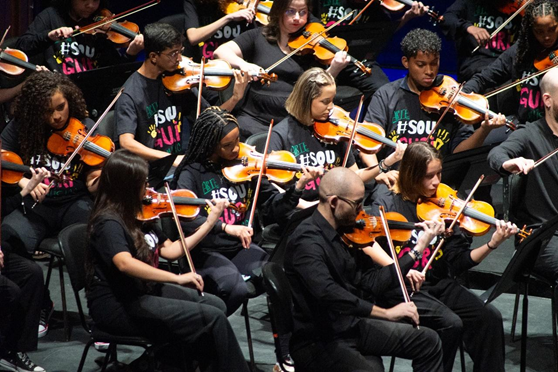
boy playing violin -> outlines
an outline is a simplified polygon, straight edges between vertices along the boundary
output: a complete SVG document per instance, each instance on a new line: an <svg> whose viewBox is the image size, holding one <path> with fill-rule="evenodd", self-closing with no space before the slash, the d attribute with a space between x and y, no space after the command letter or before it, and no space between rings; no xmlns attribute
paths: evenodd
<svg viewBox="0 0 558 372"><path fill-rule="evenodd" d="M437 35L430 31L422 29L415 29L408 33L401 42L401 47L403 54L402 63L408 71L407 76L384 86L374 94L365 116L365 121L379 124L385 129L386 137L395 142L400 141L408 144L418 141L426 141L433 129L436 128L430 139L431 144L444 155L471 149L481 145L491 130L504 124L506 119L501 115L493 120L484 120L478 130L474 131L473 127L457 122L452 116L451 112L446 115L441 123L436 125L440 114L436 113L427 113L421 107L419 95L422 91L427 90L439 83L438 71L440 62L441 40Z"/></svg>
<svg viewBox="0 0 558 372"><path fill-rule="evenodd" d="M445 241L425 275L424 270L440 240L440 235L429 241L426 247L420 245L423 232L417 229L413 231L411 240L395 247L400 261L408 265L402 265L403 274L407 272L408 285L413 292L412 300L417 306L421 324L437 331L442 341L444 368L446 372L452 371L456 352L462 340L467 351L473 360L475 371L504 371L504 335L501 314L493 305L484 303L480 298L459 284L455 278L462 273L478 264L509 237L519 231L513 223L495 220L496 229L488 243L474 249L470 249L471 241L457 226L451 231L445 233ZM371 214L378 215L380 205L388 212L399 212L410 222L420 222L420 217L417 211L417 204L435 196L441 181L442 164L440 152L426 142L414 142L407 147L400 164L399 173L395 191L374 201ZM391 292L378 295L372 291L372 295L380 305L388 306L401 302L401 292ZM414 264L408 262L408 255L414 260ZM377 262L383 265L390 264L391 260L385 262ZM413 270L409 271L411 267L422 272Z"/></svg>

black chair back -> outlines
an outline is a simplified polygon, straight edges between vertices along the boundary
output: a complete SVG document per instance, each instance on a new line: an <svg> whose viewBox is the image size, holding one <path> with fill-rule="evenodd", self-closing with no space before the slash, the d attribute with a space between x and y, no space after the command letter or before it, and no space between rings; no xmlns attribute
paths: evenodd
<svg viewBox="0 0 558 372"><path fill-rule="evenodd" d="M281 335L290 334L293 330L292 307L293 307L292 300L291 288L283 269L279 264L272 262L268 262L262 269L264 285L268 298L269 313L274 334Z"/></svg>
<svg viewBox="0 0 558 372"><path fill-rule="evenodd" d="M258 152L262 153L265 149L265 145L267 137L267 132L268 131L260 133L254 134L247 138L245 142L247 145L254 146Z"/></svg>

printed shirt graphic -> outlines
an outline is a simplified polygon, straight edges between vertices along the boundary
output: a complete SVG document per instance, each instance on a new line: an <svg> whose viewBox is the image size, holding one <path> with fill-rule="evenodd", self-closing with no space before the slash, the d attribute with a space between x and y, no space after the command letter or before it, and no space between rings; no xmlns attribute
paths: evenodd
<svg viewBox="0 0 558 372"><path fill-rule="evenodd" d="M306 166L322 167L329 169L336 167L341 166L344 157L347 144L345 141L338 144L327 144L321 141L313 135L313 128L300 124L293 116L289 115L273 128L269 146L270 151L288 150L297 158L297 163ZM308 182L303 193L302 198L306 200L317 200L318 196L318 188L321 177L316 180ZM347 167L351 166L356 162L351 151L347 163ZM301 175L300 171L293 180L293 184Z"/></svg>
<svg viewBox="0 0 558 372"><path fill-rule="evenodd" d="M322 1L313 1L313 12L326 27L328 27L337 21L341 19L354 10L357 10L352 16L343 21L340 25L348 25L367 4L367 2L360 1L340 0L324 0ZM378 1L369 6L365 12L356 20L354 24L361 24L370 23L381 20L385 21L390 19L390 15L385 10Z"/></svg>
<svg viewBox="0 0 558 372"><path fill-rule="evenodd" d="M126 133L132 133L137 141L148 147L174 154L182 154L187 147L190 131L189 121L185 114L186 109L195 110L195 100L191 91L178 95L168 96L165 91L160 79L149 79L136 72L127 80L124 86L124 91L116 104L116 126L117 136Z"/></svg>
<svg viewBox="0 0 558 372"><path fill-rule="evenodd" d="M474 132L473 127L459 123L450 114L446 115L441 124L436 127L437 120L440 115L436 113L428 113L422 109L417 94L410 90L407 83L407 77L383 86L375 93L371 101L365 116L365 121L379 124L385 129L386 137L395 142L400 141L408 144L419 141L426 141L429 135L435 127L430 143L444 155L451 154L458 144L469 137ZM387 155L394 149L385 149Z"/></svg>
<svg viewBox="0 0 558 372"><path fill-rule="evenodd" d="M86 71L94 69L98 67L98 56L93 36L81 35L80 36L68 38L54 43L54 53L53 58L59 66L58 70L67 75Z"/></svg>
<svg viewBox="0 0 558 372"><path fill-rule="evenodd" d="M535 77L524 82L516 87L519 97L518 117L521 123L532 122L544 117L544 105L541 92L539 86L541 77ZM539 71L533 67L529 70L523 71L520 77L522 78Z"/></svg>
<svg viewBox="0 0 558 372"><path fill-rule="evenodd" d="M497 56L510 47L515 41L516 35L519 30L520 24L520 18L518 17L509 23L490 40L482 49L489 51L492 56ZM474 16L473 14L474 26L486 29L490 35L506 21L510 16L497 12L490 14L484 6L480 5L475 5Z"/></svg>

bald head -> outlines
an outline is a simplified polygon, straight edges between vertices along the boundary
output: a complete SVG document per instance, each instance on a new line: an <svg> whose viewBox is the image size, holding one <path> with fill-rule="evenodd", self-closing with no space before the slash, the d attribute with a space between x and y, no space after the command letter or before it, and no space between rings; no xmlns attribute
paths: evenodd
<svg viewBox="0 0 558 372"><path fill-rule="evenodd" d="M558 68L553 68L546 73L541 80L540 87L541 93L544 94L546 93L554 97L556 97L557 90L558 86Z"/></svg>
<svg viewBox="0 0 558 372"><path fill-rule="evenodd" d="M350 196L360 193L364 194L364 184L358 175L352 170L343 167L340 167L329 170L322 178L319 187L319 192L320 200L327 200L327 195Z"/></svg>

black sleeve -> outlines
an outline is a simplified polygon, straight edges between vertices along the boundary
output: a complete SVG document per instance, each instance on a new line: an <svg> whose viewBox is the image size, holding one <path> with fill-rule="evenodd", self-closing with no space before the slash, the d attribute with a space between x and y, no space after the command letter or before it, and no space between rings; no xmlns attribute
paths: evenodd
<svg viewBox="0 0 558 372"><path fill-rule="evenodd" d="M194 2L196 0L183 0L183 6L185 17L185 30L187 31L191 28L196 28L200 27L199 22L197 8Z"/></svg>
<svg viewBox="0 0 558 372"><path fill-rule="evenodd" d="M268 225L272 223L276 223L283 219L287 218L290 213L295 209L298 204L299 200L302 195L302 191L297 191L294 184L283 193L280 193L270 182L263 178L260 194L260 200L265 200L265 202L259 204L263 224Z"/></svg>
<svg viewBox="0 0 558 372"><path fill-rule="evenodd" d="M136 111L134 102L132 98L129 94L124 93L120 96L115 105L115 112L116 140L121 135L126 133L130 133L136 135L138 120L138 116ZM134 89L129 89L130 93Z"/></svg>
<svg viewBox="0 0 558 372"><path fill-rule="evenodd" d="M440 27L444 35L448 38L454 41L467 36L467 28L474 25L472 22L467 19L467 0L456 0L446 11L444 14L444 21L440 23Z"/></svg>
<svg viewBox="0 0 558 372"><path fill-rule="evenodd" d="M2 145L2 149L14 152L19 154L19 134L17 128L17 124L15 120L11 120L1 134Z"/></svg>
<svg viewBox="0 0 558 372"><path fill-rule="evenodd" d="M255 29L249 30L242 33L237 37L233 41L237 44L240 49L242 53L243 59L248 61L252 59L252 55L254 54L256 46L255 39L258 33L262 31L258 28Z"/></svg>
<svg viewBox="0 0 558 372"><path fill-rule="evenodd" d="M502 175L508 175L511 174L502 168L503 163L506 161L523 155L525 150L527 130L525 127L521 127L509 135L508 139L490 151L487 159L489 164L492 169Z"/></svg>
<svg viewBox="0 0 558 372"><path fill-rule="evenodd" d="M364 120L368 122L379 124L382 128L386 129L388 127L389 109L389 98L387 89L380 89L373 95L367 110Z"/></svg>
<svg viewBox="0 0 558 372"><path fill-rule="evenodd" d="M517 44L515 44L509 48L487 67L480 72L476 74L464 85L463 90L465 92L473 92L481 94L485 93L488 89L497 87L501 85L512 78L515 57L517 52Z"/></svg>
<svg viewBox="0 0 558 372"><path fill-rule="evenodd" d="M470 247L472 239L461 233L460 229L456 227L452 236L446 240L445 247L442 248L449 267L451 277L457 276L475 266L479 264L472 260Z"/></svg>
<svg viewBox="0 0 558 372"><path fill-rule="evenodd" d="M32 55L43 53L53 42L48 36L48 33L53 30L64 26L62 19L54 8L46 8L43 12L39 13L29 27L29 29L17 40L16 48Z"/></svg>
<svg viewBox="0 0 558 372"><path fill-rule="evenodd" d="M126 232L120 223L114 220L104 220L95 224L92 241L94 242L94 247L104 264L109 267L113 265L113 257L122 252L128 252L132 255L131 246L130 248L126 236Z"/></svg>

